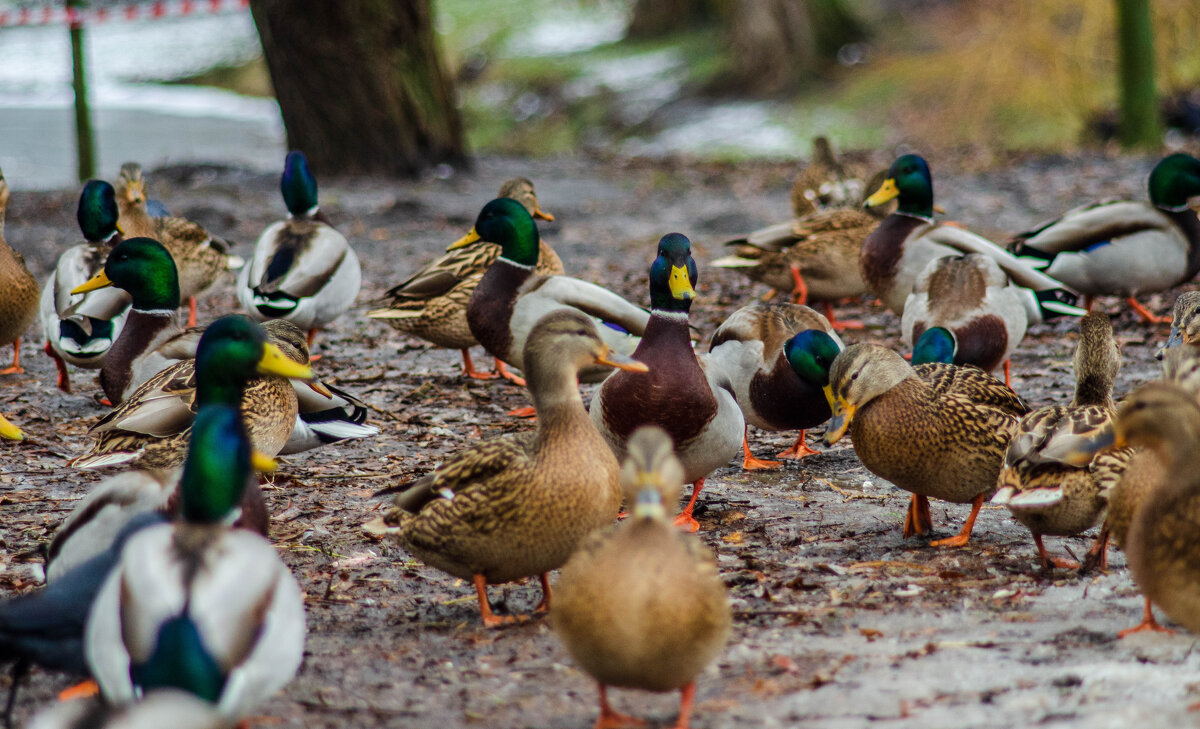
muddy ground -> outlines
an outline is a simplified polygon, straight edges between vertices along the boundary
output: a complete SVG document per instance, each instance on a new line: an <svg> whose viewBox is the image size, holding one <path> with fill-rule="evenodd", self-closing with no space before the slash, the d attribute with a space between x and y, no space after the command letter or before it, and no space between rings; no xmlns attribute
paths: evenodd
<svg viewBox="0 0 1200 729"><path fill-rule="evenodd" d="M288 458L267 494L273 513L273 540L305 588L310 631L304 668L283 694L262 706L266 727L589 727L596 714L595 690L541 621L498 631L481 629L471 586L417 563L395 547L366 538L358 528L386 505L372 492L426 472L440 460L480 438L533 426L504 416L508 409L527 404L525 391L510 384L460 379L458 353L432 349L362 316L368 302L462 235L505 177L522 173L536 180L543 206L559 218L541 228L572 274L607 285L636 302L646 300L645 273L659 235L678 230L692 237L702 279L692 322L707 334L736 307L764 292L735 273L707 268L725 239L785 216L792 164L750 163L734 166L655 162L483 159L472 174L411 184L365 180L322 180L322 206L350 237L364 263L363 307L341 318L318 342L320 376L355 392L372 406L380 436ZM735 462L711 475L698 510L704 540L717 552L737 616L733 639L721 659L700 677L694 726L906 727L1125 726L1151 715L1158 726L1200 723L1185 707L1200 698L1200 655L1193 635L1141 634L1117 641L1115 633L1138 622L1142 605L1118 552L1111 553L1109 573L1087 576L1039 569L1029 534L1002 509L985 508L965 549L935 549L899 533L908 496L862 470L848 441L772 473L744 474ZM86 427L102 413L92 372L74 371L75 395L57 391L51 361L40 354L40 333L32 331L22 350L27 373L0 380L0 409L26 430L28 442L0 446L4 594L32 588L39 578L37 550L98 475L64 467L87 446ZM1152 159L1098 156L1014 159L985 171L972 160L933 161L938 200L957 219L992 234L1021 229L1086 200L1115 195L1142 197ZM275 177L221 168L175 168L149 174L150 195L235 241L245 258L262 227L282 214ZM15 187L5 232L41 279L62 247L76 242L75 191L29 194ZM1035 405L1067 401L1073 385L1070 362L1076 334L1070 321L1035 327L1013 362L1014 388ZM1147 327L1109 300L1125 356L1118 393L1156 375L1153 350L1166 336L1166 327ZM897 318L864 302L839 309L869 327L846 338L900 346ZM674 720L677 698L618 691L616 706L666 725ZM22 721L71 679L35 671L17 709ZM527 611L539 597L536 584L492 588L498 609ZM968 507L934 502L934 519L941 536L958 531ZM201 304L202 322L237 308L229 282ZM784 449L792 435L752 432L752 446L761 457ZM1083 554L1090 536L1047 540L1053 552ZM1152 309L1168 311L1177 290L1147 299Z"/></svg>

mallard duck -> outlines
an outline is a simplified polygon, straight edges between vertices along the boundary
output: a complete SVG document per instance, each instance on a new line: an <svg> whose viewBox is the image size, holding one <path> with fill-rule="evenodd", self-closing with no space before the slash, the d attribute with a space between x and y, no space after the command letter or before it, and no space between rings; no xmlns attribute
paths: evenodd
<svg viewBox="0 0 1200 729"><path fill-rule="evenodd" d="M767 284L772 290L767 297L773 296L776 290L791 291L793 303L804 304L811 298L823 303L826 316L835 329L862 328L861 322L835 320L830 302L863 294L868 289L858 266L863 241L879 222L879 218L857 209L840 208L811 213L796 220L755 231L744 238L729 241L724 245L733 247L734 254L717 259L710 265L737 270L755 281Z"/></svg>
<svg viewBox="0 0 1200 729"><path fill-rule="evenodd" d="M0 375L24 373L20 363L20 343L25 332L35 319L38 313L39 289L36 279L29 271L21 254L9 245L3 234L4 220L10 193L7 182L0 171L0 344L13 344L13 362L11 366L0 369Z"/></svg>
<svg viewBox="0 0 1200 729"><path fill-rule="evenodd" d="M1173 307L1170 332L1167 340L1164 344L1156 353L1156 358L1162 360L1166 351L1181 344L1188 344L1194 347L1200 347L1200 291L1187 291L1178 296Z"/></svg>
<svg viewBox="0 0 1200 729"><path fill-rule="evenodd" d="M798 219L828 207L857 206L861 204L865 193L871 189L867 180L870 171L863 166L844 163L834 151L828 139L822 135L812 138L812 151L808 164L797 174L790 191L790 198L794 214Z"/></svg>
<svg viewBox="0 0 1200 729"><path fill-rule="evenodd" d="M1111 324L1106 315L1096 312L1085 316L1080 323L1081 336L1074 357L1076 385L1074 398L1070 404L1039 408L1022 417L1005 454L993 503L1005 505L1016 520L1031 530L1043 567L1079 568L1079 562L1048 556L1042 541L1042 535L1073 536L1091 528L1101 521L1107 506L1109 492L1119 478L1130 453L1104 454L1082 464L1064 460L1079 441L1105 426L1115 415L1112 389L1121 365L1120 349L1113 338ZM1102 560L1107 549L1107 531L1093 549Z"/></svg>
<svg viewBox="0 0 1200 729"><path fill-rule="evenodd" d="M627 503L633 504L632 517L614 529L599 532L584 542L563 568L549 620L570 654L599 684L600 713L595 726L621 726L630 719L612 710L607 698L607 687L614 686L656 691L682 691L678 726L686 728L695 692L695 677L723 651L733 622L729 603L713 554L693 536L679 533L671 524L667 505L673 505L683 481L683 468L675 456L669 436L658 428L644 427L630 437L627 456L621 475Z"/></svg>
<svg viewBox="0 0 1200 729"><path fill-rule="evenodd" d="M119 334L128 313L131 298L123 290L107 289L73 296L70 292L96 275L103 267L109 251L123 239L117 227L118 212L113 187L106 182L93 179L84 186L76 215L86 242L67 249L59 256L56 267L42 288L39 309L39 316L46 340L45 353L54 359L58 372L57 386L69 394L71 389L66 363L89 369L101 368L106 353Z"/></svg>
<svg viewBox="0 0 1200 729"><path fill-rule="evenodd" d="M1010 357L1024 337L1028 318L1017 289L994 260L985 255L975 253L958 256L947 256L929 261L905 305L901 321L902 336L906 345L919 344L928 331L938 343L928 342L921 349L924 353L951 345L950 362L958 365L971 364L990 372L1003 364L1006 384L1010 383ZM914 364L929 360L921 358L914 352Z"/></svg>
<svg viewBox="0 0 1200 729"><path fill-rule="evenodd" d="M161 729L168 726L172 729L231 729L233 722L219 714L211 704L185 691L170 689L158 689L147 694L135 703L117 707L109 706L99 700L76 700L61 702L46 708L35 715L26 729Z"/></svg>
<svg viewBox="0 0 1200 729"><path fill-rule="evenodd" d="M149 212L142 169L140 165L131 162L122 165L115 188L121 229L126 236L151 238L160 242L169 250L177 266L181 299L187 299L189 307L188 326L196 324L196 297L212 288L223 272L241 267L243 262L239 257L230 254L228 242L214 236L199 224L181 217L167 216L152 217Z"/></svg>
<svg viewBox="0 0 1200 729"><path fill-rule="evenodd" d="M496 373L486 373L475 370L468 350L478 343L471 334L466 315L468 302L484 273L500 254L500 245L479 241L473 244L453 250L434 260L402 283L390 289L380 301L384 307L368 312L367 317L384 320L395 329L427 340L440 347L462 350L463 374L469 378L490 379L500 376L509 377L507 366L499 359L495 360ZM501 186L498 197L516 199L536 219L553 221L555 217L540 209L533 183L525 178L512 178ZM565 273L561 261L546 241L540 241L538 262L533 272L540 275L557 275Z"/></svg>
<svg viewBox="0 0 1200 729"><path fill-rule="evenodd" d="M119 706L135 702L142 693L165 687L185 690L214 705L228 719L240 719L293 678L301 663L306 632L303 596L295 579L268 541L248 531L229 527L250 472L251 446L237 403L209 402L197 411L179 487L182 522L148 527L131 536L91 607L85 633L85 656L106 703ZM261 338L254 348L263 351Z"/></svg>
<svg viewBox="0 0 1200 729"><path fill-rule="evenodd" d="M832 347L816 354L823 357L826 370L844 347L826 318L806 306L760 302L737 309L713 334L708 359L726 373L733 385L733 393L747 424L768 431L800 429L800 433L792 447L778 454L777 458L799 458L815 452L805 445L805 429L818 425L830 418L830 409L822 388L828 381L815 385L797 373L788 355L802 356L809 348L797 345L796 336L805 331L824 332ZM743 468L753 470L778 467L780 462L760 460L754 457L744 436Z"/></svg>
<svg viewBox="0 0 1200 729"><path fill-rule="evenodd" d="M833 416L824 436L826 446L835 443L849 430L856 453L867 470L914 494L904 523L904 537L927 532L932 526L927 497L972 504L972 510L958 536L932 541L930 546L961 546L967 543L984 499L994 491L1005 451L1021 416L1029 409L1007 386L978 368L926 363L918 372L896 352L875 344L863 343L849 346L835 361L830 372Z"/></svg>
<svg viewBox="0 0 1200 729"><path fill-rule="evenodd" d="M651 313L645 332L632 356L650 366L647 373L616 373L605 381L588 406L593 422L619 458L624 455L627 440L640 425L656 425L667 430L685 470L685 482L693 483L692 497L678 517L678 523L696 532L700 526L691 514L706 476L735 456L745 437L745 422L734 395L734 385L729 375L710 358L697 358L689 337L688 314L693 300L698 274L688 238L674 232L661 238L649 274Z"/></svg>
<svg viewBox="0 0 1200 729"><path fill-rule="evenodd" d="M1107 200L1075 208L1060 218L1014 237L1009 246L1018 255L1042 269L1047 274L1086 296L1085 305L1090 309L1094 296L1122 296L1143 321L1154 324L1168 321L1153 314L1136 300L1136 296L1165 290L1191 280L1200 270L1200 222L1188 201L1200 194L1200 160L1177 152L1158 161L1149 178L1149 202Z"/></svg>
<svg viewBox="0 0 1200 729"><path fill-rule="evenodd" d="M287 219L271 224L257 241L252 262L243 268L238 277L237 293L239 301L249 315L259 321L275 318L284 318L307 330L310 347L317 329L330 323L353 305L361 284L361 271L358 258L344 236L333 227L318 207L317 183L302 152L288 152L281 181L282 195L289 214Z"/></svg>
<svg viewBox="0 0 1200 729"><path fill-rule="evenodd" d="M270 343L264 329L242 316L227 316L208 326L205 335L232 340L220 353L203 354L203 349L197 352L197 359L177 362L142 384L129 398L89 429L95 440L89 452L68 462L78 468L98 468L128 463L143 469L164 470L181 466L195 413L208 400L242 406L254 448L270 458L278 454L294 429L298 409L295 392L287 378L311 379L302 332L296 328L294 340Z"/></svg>
<svg viewBox="0 0 1200 729"><path fill-rule="evenodd" d="M647 312L600 286L565 276L542 276L535 273L539 258L539 235L532 217L520 203L510 198L498 198L486 204L468 234L450 246L448 250L457 250L480 240L501 245L501 253L481 279L468 303L467 318L472 335L493 357L521 370L524 343L533 325L549 312L565 309L579 310L592 318L603 340L619 354L628 354L634 350L649 320ZM592 382L609 376L610 368L587 366L580 372L581 381Z"/></svg>
<svg viewBox="0 0 1200 729"><path fill-rule="evenodd" d="M609 349L589 317L576 310L560 310L548 314L530 330L523 355L529 388L538 413L538 432L499 437L464 449L398 495L394 509L363 527L371 534L396 538L405 549L431 566L475 583L483 625L490 627L525 619L493 614L485 587L539 574L544 594L537 611L545 611L551 602L547 572L561 566L587 534L614 521L621 502L617 459L588 419L577 386L577 374L586 367L604 366L643 372L646 366Z"/></svg>
<svg viewBox="0 0 1200 729"><path fill-rule="evenodd" d="M897 210L886 217L864 242L860 260L862 275L868 286L896 315L901 315L918 278L930 261L944 256L968 253L981 253L995 260L1018 289L1030 325L1063 315L1081 316L1087 312L1074 306L1076 295L1057 281L1029 266L993 243L956 225L933 222L933 184L928 164L920 156L909 154L900 157L891 165L882 186L865 201L868 206L875 206L898 200Z"/></svg>

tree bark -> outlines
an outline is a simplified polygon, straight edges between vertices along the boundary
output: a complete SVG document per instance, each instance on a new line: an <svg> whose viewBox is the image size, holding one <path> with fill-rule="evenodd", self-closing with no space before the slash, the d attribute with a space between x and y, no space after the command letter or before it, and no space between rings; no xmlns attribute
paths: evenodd
<svg viewBox="0 0 1200 729"><path fill-rule="evenodd" d="M1161 123L1158 115L1154 67L1154 42L1149 0L1117 0L1117 16L1119 53L1120 113L1118 137L1125 147L1157 147L1161 141Z"/></svg>
<svg viewBox="0 0 1200 729"><path fill-rule="evenodd" d="M433 31L430 0L251 0L251 7L287 132L289 148L303 150L317 174L376 174L412 176L437 163L463 164L466 160L462 123L455 101L452 83L442 64Z"/></svg>
<svg viewBox="0 0 1200 729"><path fill-rule="evenodd" d="M707 20L710 16L708 0L636 0L627 30L627 36L631 38L647 38L658 37Z"/></svg>

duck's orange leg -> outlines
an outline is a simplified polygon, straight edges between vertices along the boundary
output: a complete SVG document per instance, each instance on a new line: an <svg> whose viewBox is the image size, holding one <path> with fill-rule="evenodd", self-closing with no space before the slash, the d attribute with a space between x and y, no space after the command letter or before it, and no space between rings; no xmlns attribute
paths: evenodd
<svg viewBox="0 0 1200 729"><path fill-rule="evenodd" d="M1085 295L1084 300L1084 304L1083 308L1089 313L1091 313L1093 309L1095 301L1095 297L1090 295Z"/></svg>
<svg viewBox="0 0 1200 729"><path fill-rule="evenodd" d="M705 479L700 477L693 484L693 489L691 497L689 501L674 521L675 526L692 533L698 532L700 526L693 516L693 510L697 500L698 495L703 487Z"/></svg>
<svg viewBox="0 0 1200 729"><path fill-rule="evenodd" d="M1158 316L1154 314L1133 297L1129 297L1125 301L1144 323L1153 324L1169 324L1172 320L1171 316Z"/></svg>
<svg viewBox="0 0 1200 729"><path fill-rule="evenodd" d="M1109 526L1105 524L1093 545L1086 554L1081 571L1087 572L1097 567L1103 571L1107 570L1108 565L1107 560L1107 549L1110 538Z"/></svg>
<svg viewBox="0 0 1200 729"><path fill-rule="evenodd" d="M547 613L550 609L551 597L551 587L548 573L540 573L539 578L540 584L542 588L542 598L536 606L533 612L535 614Z"/></svg>
<svg viewBox="0 0 1200 729"><path fill-rule="evenodd" d="M66 701L93 697L99 694L98 684L93 679L89 679L69 687L59 692L57 696L59 701Z"/></svg>
<svg viewBox="0 0 1200 729"><path fill-rule="evenodd" d="M528 616L515 616L509 615L501 616L494 614L488 601L486 589L487 583L484 574L476 574L472 579L476 588L483 625L488 628L492 628L527 621Z"/></svg>
<svg viewBox="0 0 1200 729"><path fill-rule="evenodd" d="M475 369L470 353L469 348L462 348L461 353L463 362L462 371L462 375L471 379L489 380L498 378L500 375L494 372L482 372Z"/></svg>
<svg viewBox="0 0 1200 729"><path fill-rule="evenodd" d="M972 532L975 521L983 505L985 494L980 494L972 501L972 509L959 534L953 537L930 542L930 546L937 547L957 547L965 545L968 542Z"/></svg>
<svg viewBox="0 0 1200 729"><path fill-rule="evenodd" d="M645 726L647 722L636 717L619 713L612 708L607 699L607 688L602 682L599 686L600 712L594 725L594 729L621 729L627 727Z"/></svg>
<svg viewBox="0 0 1200 729"><path fill-rule="evenodd" d="M804 281L798 266L792 264L790 267L790 272L794 283L794 287L791 293L793 303L801 305L807 304L808 290L806 282Z"/></svg>
<svg viewBox="0 0 1200 729"><path fill-rule="evenodd" d="M801 430L794 444L786 450L777 454L776 457L782 459L800 459L806 456L820 453L808 447L805 440L806 434L806 430Z"/></svg>
<svg viewBox="0 0 1200 729"><path fill-rule="evenodd" d="M831 303L827 301L822 302L824 313L832 328L836 331L841 331L849 329L855 330L865 328L863 322L855 320L837 320Z"/></svg>
<svg viewBox="0 0 1200 729"><path fill-rule="evenodd" d="M910 505L906 515L903 530L903 537L907 538L914 535L923 535L932 529L932 522L928 498L924 496L913 494L910 501Z"/></svg>
<svg viewBox="0 0 1200 729"><path fill-rule="evenodd" d="M317 331L317 327L313 327L308 330L307 335L307 345L310 349L314 342Z"/></svg>
<svg viewBox="0 0 1200 729"><path fill-rule="evenodd" d="M744 427L743 445L744 453L743 466L744 470L767 470L777 468L781 466L782 462L758 459L753 455L748 442L748 426Z"/></svg>
<svg viewBox="0 0 1200 729"><path fill-rule="evenodd" d="M22 374L26 371L20 366L20 349L21 339L19 336L13 343L13 363L10 367L0 370L0 375L15 374Z"/></svg>
<svg viewBox="0 0 1200 729"><path fill-rule="evenodd" d="M1010 359L1006 359L1004 363L1004 368L1005 382L1006 386L1012 389L1011 380L1011 363Z"/></svg>
<svg viewBox="0 0 1200 729"><path fill-rule="evenodd" d="M1074 560L1050 556L1045 549L1042 539L1042 535L1034 532L1033 538L1037 547L1040 560L1043 567L1048 569L1054 567L1069 569L1077 569L1081 567L1080 563Z"/></svg>
<svg viewBox="0 0 1200 729"><path fill-rule="evenodd" d="M1151 602L1149 597L1145 597L1143 621L1133 628L1123 630L1118 633L1118 638L1123 638L1136 633L1147 631L1162 632L1168 634L1175 634L1174 630L1163 627L1156 620L1153 614Z"/></svg>
<svg viewBox="0 0 1200 729"><path fill-rule="evenodd" d="M57 386L63 393L71 394L71 385L65 361L56 353L48 340L44 347L44 352L54 360L57 370Z"/></svg>
<svg viewBox="0 0 1200 729"><path fill-rule="evenodd" d="M695 686L694 682L688 682L681 690L681 698L679 714L674 729L688 729L690 715L695 694Z"/></svg>
<svg viewBox="0 0 1200 729"><path fill-rule="evenodd" d="M494 358L496 373L501 377L519 386L526 386L525 379L510 372L506 364L497 358Z"/></svg>
<svg viewBox="0 0 1200 729"><path fill-rule="evenodd" d="M196 326L197 318L197 302L195 297L189 297L188 301L189 313L188 312L187 326L190 327ZM311 332L310 334L309 346L311 346Z"/></svg>

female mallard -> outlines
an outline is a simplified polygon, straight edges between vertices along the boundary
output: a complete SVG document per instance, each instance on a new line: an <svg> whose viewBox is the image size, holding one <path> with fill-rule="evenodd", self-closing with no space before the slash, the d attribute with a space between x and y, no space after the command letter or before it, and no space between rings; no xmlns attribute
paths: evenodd
<svg viewBox="0 0 1200 729"><path fill-rule="evenodd" d="M26 266L23 256L8 244L3 234L5 217L10 191L6 180L0 172L0 344L13 344L13 364L0 370L0 375L24 373L20 363L20 345L22 336L38 315L39 291L37 282Z"/></svg>
<svg viewBox="0 0 1200 729"><path fill-rule="evenodd" d="M499 359L495 360L496 373L483 373L474 369L468 348L479 344L471 334L466 313L469 300L483 275L500 254L500 245L479 241L473 244L450 251L431 262L404 282L388 290L383 299L384 307L368 312L368 317L384 320L395 329L427 340L439 347L462 350L463 374L469 378L490 379L500 376L509 377L506 365ZM498 197L516 199L536 219L553 221L554 217L540 209L532 182L525 178L513 178L502 184ZM545 241L540 241L538 262L533 272L540 275L559 275L564 273L561 260Z"/></svg>
<svg viewBox="0 0 1200 729"><path fill-rule="evenodd" d="M743 307L726 319L713 335L707 359L726 373L733 386L733 393L747 424L768 431L801 430L794 445L776 456L780 458L800 458L814 452L805 445L805 430L826 421L830 416L829 404L822 390L827 381L815 384L798 374L796 368L802 357L808 356L810 348L803 343L813 335L797 339L803 331L820 332L828 335L819 342L831 345L816 354L824 359L825 372L844 347L826 318L806 306L760 302ZM744 436L743 468L753 470L778 467L780 462L760 460L754 457ZM814 347L820 347L814 337Z"/></svg>
<svg viewBox="0 0 1200 729"><path fill-rule="evenodd" d="M827 446L836 442L849 430L856 453L867 470L914 494L904 522L904 537L924 533L932 527L927 498L932 497L956 503L973 503L971 512L958 536L931 542L931 546L961 546L967 543L984 499L994 491L1006 448L1016 430L1017 420L1029 410L1007 386L977 368L940 364L923 364L918 372L898 354L877 344L852 344L835 360L830 376L834 415L823 438Z"/></svg>
<svg viewBox="0 0 1200 729"><path fill-rule="evenodd" d="M685 472L685 482L694 484L690 500L676 520L696 532L700 526L691 514L706 476L735 456L745 437L745 423L728 374L710 358L702 360L694 353L689 334L688 317L698 277L688 238L675 232L662 237L649 273L651 315L642 338L632 356L648 364L648 373L616 373L605 381L588 406L593 422L618 456L623 456L628 438L641 425L657 425L669 433Z"/></svg>
<svg viewBox="0 0 1200 729"><path fill-rule="evenodd" d="M1024 416L1018 424L1016 433L1006 450L993 503L1005 505L1016 520L1031 530L1042 567L1079 568L1077 561L1049 557L1042 542L1042 535L1073 536L1091 528L1101 521L1107 506L1109 492L1123 470L1130 452L1100 455L1082 464L1067 458L1079 441L1107 424L1115 414L1112 389L1121 365L1120 349L1112 337L1112 327L1106 315L1097 312L1085 316L1080 323L1081 336L1074 355L1076 379L1075 395L1070 405L1041 407ZM1094 551L1102 561L1107 547L1107 530L1097 542Z"/></svg>
<svg viewBox="0 0 1200 729"><path fill-rule="evenodd" d="M666 504L674 504L684 475L667 433L655 427L640 428L630 437L628 452L621 474L627 504L632 504L632 517L617 527L596 534L584 542L562 570L549 620L570 654L599 684L600 712L596 726L615 726L630 719L615 712L607 701L607 687L614 686L656 691L682 691L678 726L686 727L695 693L695 678L725 647L733 621L726 591L712 553L692 535L681 534L672 525Z"/></svg>
<svg viewBox="0 0 1200 729"><path fill-rule="evenodd" d="M578 311L562 310L549 313L530 330L523 355L530 392L538 413L537 432L504 436L466 448L398 495L394 509L363 527L370 533L395 537L407 551L434 567L475 583L483 625L491 627L524 619L492 613L485 586L540 575L544 595L537 611L545 611L551 602L547 572L562 566L587 534L614 521L621 503L617 459L589 421L577 385L578 373L586 367L609 367L645 371L645 365L613 352L598 334L590 319Z"/></svg>
<svg viewBox="0 0 1200 729"><path fill-rule="evenodd" d="M1181 344L1186 344L1196 347L1200 347L1200 291L1187 291L1178 296L1173 307L1170 332L1167 341L1156 353L1156 358L1161 360L1166 351Z"/></svg>
<svg viewBox="0 0 1200 729"><path fill-rule="evenodd" d="M982 254L941 257L929 262L917 281L914 291L908 297L901 320L901 330L905 344L923 352L949 345L951 356L947 361L957 365L971 364L990 372L1004 364L1005 384L1010 384L1010 357L1024 337L1028 318L1017 289L994 260ZM929 361L915 351L913 364ZM928 339L940 340L935 344Z"/></svg>
<svg viewBox="0 0 1200 729"><path fill-rule="evenodd" d="M285 220L274 223L265 230L256 244L253 260L239 274L237 289L239 302L249 315L259 321L275 318L284 318L307 330L310 345L317 329L330 323L353 305L361 284L361 270L357 256L343 235L333 227L318 208L317 183L302 152L288 152L281 181L281 192L290 216Z"/></svg>
<svg viewBox="0 0 1200 729"><path fill-rule="evenodd" d="M136 163L125 163L121 168L116 187L120 226L124 234L131 237L147 237L159 241L169 250L177 266L181 299L187 299L189 305L188 326L196 325L196 297L211 289L224 271L240 267L243 263L239 257L230 254L227 242L215 237L199 224L185 218L169 216L153 217L149 214L142 168Z"/></svg>
<svg viewBox="0 0 1200 729"><path fill-rule="evenodd" d="M77 211L77 218L86 242L69 248L60 255L55 268L42 288L39 315L46 341L45 352L54 359L58 372L57 387L68 394L71 389L66 363L90 369L101 368L106 353L119 334L128 313L131 298L123 290L107 289L87 293L79 297L70 292L96 275L103 267L109 251L123 239L117 227L118 212L113 187L106 182L94 180L85 184Z"/></svg>
<svg viewBox="0 0 1200 729"><path fill-rule="evenodd" d="M1027 265L991 242L956 225L933 222L933 185L928 163L918 155L903 155L893 163L879 189L867 199L866 204L873 207L898 199L897 211L886 217L864 242L860 259L862 275L868 286L896 314L901 315L919 277L930 261L944 256L968 253L982 253L995 261L1016 285L1030 325L1062 315L1082 316L1086 312L1074 306L1075 294L1065 289L1061 283Z"/></svg>
<svg viewBox="0 0 1200 729"><path fill-rule="evenodd" d="M869 191L866 180L870 170L860 165L854 165L843 162L834 151L828 139L822 135L812 138L812 151L809 161L797 175L790 190L790 199L794 215L801 218L825 208L834 207L857 206L862 203L865 191Z"/></svg>
<svg viewBox="0 0 1200 729"><path fill-rule="evenodd" d="M768 298L777 290L791 290L794 304L804 304L811 298L822 302L826 315L834 329L862 328L861 322L836 321L830 301L859 296L868 290L858 265L864 239L880 222L879 218L854 208L839 208L812 213L796 220L755 231L745 238L730 241L725 244L734 248L734 254L717 259L710 265L737 270L755 281L766 284L773 289Z"/></svg>
<svg viewBox="0 0 1200 729"><path fill-rule="evenodd" d="M288 378L313 379L303 351L304 335L296 328L294 340L272 344L262 327L241 316L227 316L208 326L205 335L228 337L237 346L218 360L214 354L175 363L141 385L120 405L89 429L95 440L89 452L68 462L78 468L98 468L127 463L143 469L166 470L182 465L195 412L209 400L242 407L255 449L271 458L280 452L293 430L298 409L295 392Z"/></svg>
<svg viewBox="0 0 1200 729"><path fill-rule="evenodd" d="M1200 270L1200 221L1189 205L1190 198L1200 195L1200 160L1179 152L1166 157L1156 164L1148 180L1150 202L1106 201L1075 208L1058 219L1014 237L1011 250L1086 297L1087 309L1096 295L1122 296L1144 322L1160 323L1168 320L1155 316L1135 299L1140 295L1165 290L1191 280Z"/></svg>
<svg viewBox="0 0 1200 729"><path fill-rule="evenodd" d="M472 336L494 357L511 366L522 369L522 357L525 341L534 324L549 312L566 309L579 311L592 318L602 339L618 353L627 354L633 351L649 320L647 312L600 286L565 276L545 276L534 273L539 260L539 235L532 217L518 201L499 197L485 205L470 232L447 250L457 250L480 240L501 245L501 253L484 274L468 302L467 319ZM592 382L608 376L610 368L587 366L580 372L581 381Z"/></svg>
<svg viewBox="0 0 1200 729"><path fill-rule="evenodd" d="M227 719L240 720L292 679L301 664L306 631L303 597L298 584L271 544L259 535L227 526L242 499L242 490L250 474L251 444L236 402L206 402L196 414L179 488L181 523L146 527L130 538L92 605L85 633L85 656L106 703L126 706L154 689L173 688L187 691L210 703Z"/></svg>

